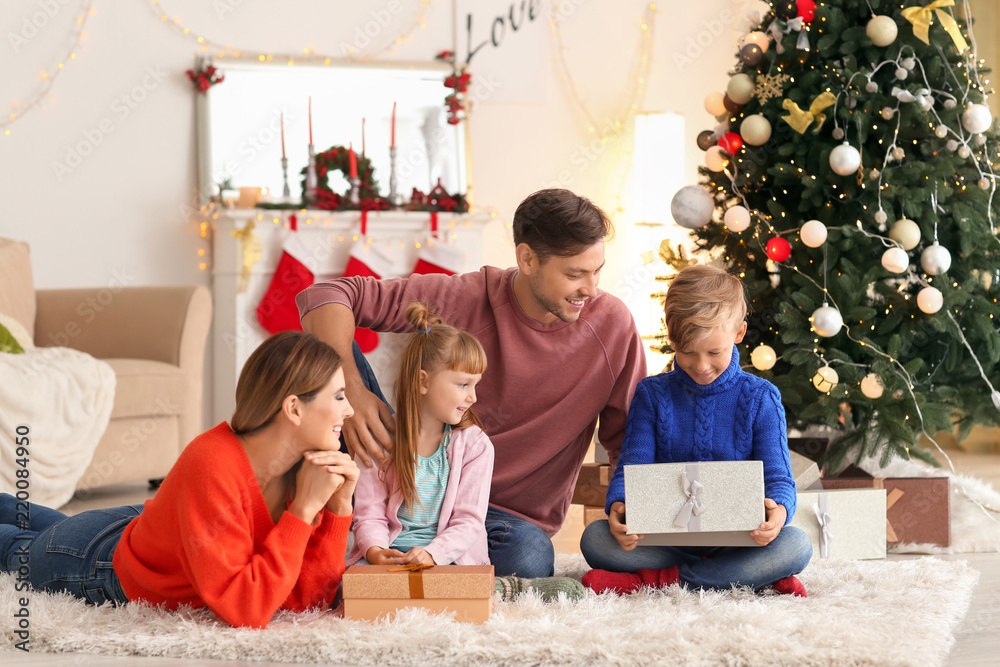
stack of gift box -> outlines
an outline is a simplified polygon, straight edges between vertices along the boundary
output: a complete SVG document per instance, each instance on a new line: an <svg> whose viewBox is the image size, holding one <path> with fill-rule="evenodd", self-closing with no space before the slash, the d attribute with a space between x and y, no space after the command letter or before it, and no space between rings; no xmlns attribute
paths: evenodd
<svg viewBox="0 0 1000 667"><path fill-rule="evenodd" d="M805 531L814 545L814 558L884 559L887 547L908 543L950 545L949 482L948 477L904 478L875 478L853 466L838 476L827 475L811 458L798 452L804 447L817 459L825 448L825 441L791 439L790 454L797 495L797 509L791 524ZM645 535L642 545L754 546L747 534L763 521L763 470L760 461L677 463L627 466L625 470L625 491L629 532ZM584 464L571 502L584 505L585 524L606 517L603 508L612 469L607 463Z"/></svg>

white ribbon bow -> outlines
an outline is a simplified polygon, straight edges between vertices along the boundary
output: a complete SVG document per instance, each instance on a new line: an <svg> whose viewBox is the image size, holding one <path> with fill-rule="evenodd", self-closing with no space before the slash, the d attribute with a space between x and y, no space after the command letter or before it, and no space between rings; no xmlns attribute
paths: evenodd
<svg viewBox="0 0 1000 667"><path fill-rule="evenodd" d="M808 32L803 30L805 25L803 17L798 17L787 22L773 21L769 26L768 31L775 40L776 50L778 54L783 54L785 50L782 44L782 39L785 34L788 34L794 30L799 32L796 47L800 50L809 50Z"/></svg>
<svg viewBox="0 0 1000 667"><path fill-rule="evenodd" d="M681 478L683 489L687 499L675 518L674 525L683 528L688 528L692 517L700 516L705 510L701 497L704 487L699 481L689 481L686 471L682 473Z"/></svg>
<svg viewBox="0 0 1000 667"><path fill-rule="evenodd" d="M829 545L833 538L832 533L830 529L831 519L830 515L826 512L821 510L818 503L813 508L818 520L820 528L820 549L822 558L829 558Z"/></svg>
<svg viewBox="0 0 1000 667"><path fill-rule="evenodd" d="M921 89L914 93L898 87L893 87L891 94L902 102L906 103L915 102L926 112L933 104L933 100L930 89Z"/></svg>

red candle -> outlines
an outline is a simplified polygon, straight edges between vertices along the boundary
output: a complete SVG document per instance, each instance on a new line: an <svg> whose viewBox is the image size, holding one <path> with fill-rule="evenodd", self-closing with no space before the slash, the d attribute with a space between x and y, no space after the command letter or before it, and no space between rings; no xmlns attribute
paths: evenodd
<svg viewBox="0 0 1000 667"><path fill-rule="evenodd" d="M365 125L366 121L364 117L362 119L362 158L364 158L366 154L365 131Z"/></svg>
<svg viewBox="0 0 1000 667"><path fill-rule="evenodd" d="M353 150L353 146L352 142L349 146L349 177L353 179L358 177L357 168L357 162L355 153Z"/></svg>
<svg viewBox="0 0 1000 667"><path fill-rule="evenodd" d="M308 101L308 114L309 136L309 144L313 144L312 120L311 107L311 96L309 96Z"/></svg>
<svg viewBox="0 0 1000 667"><path fill-rule="evenodd" d="M391 120L391 146L395 146L396 142L395 138L396 132L396 102L394 102L393 105Z"/></svg>
<svg viewBox="0 0 1000 667"><path fill-rule="evenodd" d="M280 115L281 127L281 138L282 154L282 158L286 158L285 143L285 139L283 117L283 111Z"/></svg>

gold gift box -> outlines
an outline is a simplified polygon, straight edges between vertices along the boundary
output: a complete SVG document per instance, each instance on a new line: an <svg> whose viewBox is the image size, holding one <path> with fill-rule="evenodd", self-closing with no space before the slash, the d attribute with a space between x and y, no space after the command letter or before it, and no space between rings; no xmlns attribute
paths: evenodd
<svg viewBox="0 0 1000 667"><path fill-rule="evenodd" d="M344 618L371 621L390 615L402 608L421 608L433 613L454 612L456 621L482 624L488 620L492 612L494 585L494 566L451 565L435 566L411 570L403 566L377 565L352 565L343 575Z"/></svg>

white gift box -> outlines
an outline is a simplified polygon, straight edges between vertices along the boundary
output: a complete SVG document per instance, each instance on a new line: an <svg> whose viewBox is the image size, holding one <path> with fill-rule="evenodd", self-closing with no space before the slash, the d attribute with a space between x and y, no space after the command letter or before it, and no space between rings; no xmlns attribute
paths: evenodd
<svg viewBox="0 0 1000 667"><path fill-rule="evenodd" d="M724 461L625 465L624 470L626 521L629 534L643 534L640 546L758 546L749 533L765 521L763 467L762 461Z"/></svg>
<svg viewBox="0 0 1000 667"><path fill-rule="evenodd" d="M837 489L817 491L801 491L797 493L797 509L790 525L798 527L806 533L813 545L813 559L830 558L859 559L884 559L886 555L886 491L882 489Z"/></svg>

